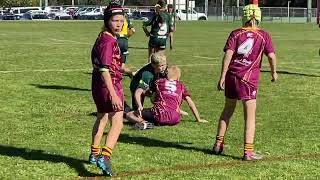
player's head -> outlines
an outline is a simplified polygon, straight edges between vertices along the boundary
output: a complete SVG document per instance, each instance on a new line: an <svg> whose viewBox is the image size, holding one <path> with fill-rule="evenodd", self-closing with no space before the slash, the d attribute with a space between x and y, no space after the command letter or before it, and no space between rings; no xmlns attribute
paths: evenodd
<svg viewBox="0 0 320 180"><path fill-rule="evenodd" d="M181 71L179 67L175 66L172 66L168 68L168 72L167 76L169 80L179 80L181 76Z"/></svg>
<svg viewBox="0 0 320 180"><path fill-rule="evenodd" d="M163 0L158 0L155 6L155 11L158 15L159 14L164 11L166 10L166 2Z"/></svg>
<svg viewBox="0 0 320 180"><path fill-rule="evenodd" d="M255 27L253 26L258 26L261 21L261 11L259 7L255 4L251 4L246 6L243 8L243 15L242 20L244 28L246 26L250 26Z"/></svg>
<svg viewBox="0 0 320 180"><path fill-rule="evenodd" d="M168 4L167 7L168 12L171 13L174 11L174 7L173 4Z"/></svg>
<svg viewBox="0 0 320 180"><path fill-rule="evenodd" d="M150 57L150 61L156 73L161 73L165 71L167 67L166 56L164 54L160 53L152 53Z"/></svg>
<svg viewBox="0 0 320 180"><path fill-rule="evenodd" d="M113 34L118 32L121 31L123 25L124 19L124 12L122 6L117 2L119 1L111 1L107 7L104 11L104 24L105 28L108 32L113 33Z"/></svg>

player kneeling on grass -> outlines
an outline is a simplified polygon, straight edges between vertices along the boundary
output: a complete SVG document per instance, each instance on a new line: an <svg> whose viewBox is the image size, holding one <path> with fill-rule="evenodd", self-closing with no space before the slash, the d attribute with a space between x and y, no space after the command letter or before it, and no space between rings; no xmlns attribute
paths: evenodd
<svg viewBox="0 0 320 180"><path fill-rule="evenodd" d="M243 27L232 31L228 39L224 49L225 53L221 71L221 76L218 85L218 90L225 90L225 106L219 120L218 130L215 143L213 149L213 154L221 154L224 149L224 137L237 103L237 98L243 102L244 110L245 129L244 136L244 151L243 160L257 160L263 157L254 153L254 143L255 124L256 108L256 98L258 90L258 84L262 58L263 54L267 55L271 69L272 81L277 80L278 76L276 72L276 58L271 39L268 33L258 28L258 25L261 21L261 13L260 8L256 5L251 4L243 8Z"/></svg>
<svg viewBox="0 0 320 180"><path fill-rule="evenodd" d="M92 95L98 112L96 121L93 127L92 136L91 153L89 159L91 163L96 165L103 171L104 175L112 176L112 173L110 159L112 153L112 149L115 147L123 125L123 104L124 100L122 84L121 61L120 52L116 38L116 33L120 31L123 25L124 15L122 7L118 4L110 3L104 12L104 28L97 38L92 50L92 62L93 66L92 81ZM108 122L111 123L111 127L106 138L105 144L101 151L100 143L106 126Z"/></svg>
<svg viewBox="0 0 320 180"><path fill-rule="evenodd" d="M135 91L135 99L138 106L138 110L129 112L127 115L127 119L131 122L136 123L136 126L141 127L140 129L153 128L152 124L159 125L170 125L170 126L178 124L181 120L180 107L182 100L186 100L189 106L195 117L197 122L208 122L200 118L198 111L195 105L185 87L179 80L181 75L180 68L173 66L168 69L168 77L160 79L155 82L154 89L155 94L154 105L152 108L148 108L144 109L141 103L140 99L142 94L146 93L146 90L139 88Z"/></svg>

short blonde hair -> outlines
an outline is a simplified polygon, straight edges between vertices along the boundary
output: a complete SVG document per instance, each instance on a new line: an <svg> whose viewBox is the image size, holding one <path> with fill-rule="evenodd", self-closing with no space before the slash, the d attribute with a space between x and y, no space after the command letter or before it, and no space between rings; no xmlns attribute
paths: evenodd
<svg viewBox="0 0 320 180"><path fill-rule="evenodd" d="M181 71L179 67L175 66L172 66L168 68L168 73L167 75L168 79L179 80L181 76Z"/></svg>
<svg viewBox="0 0 320 180"><path fill-rule="evenodd" d="M161 63L162 64L166 64L166 56L164 54L156 52L157 53L152 53L150 57L150 62L153 64L157 65Z"/></svg>

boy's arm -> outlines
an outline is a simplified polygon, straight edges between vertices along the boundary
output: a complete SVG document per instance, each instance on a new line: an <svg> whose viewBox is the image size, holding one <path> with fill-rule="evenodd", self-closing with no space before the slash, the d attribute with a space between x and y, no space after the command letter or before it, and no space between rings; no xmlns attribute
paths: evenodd
<svg viewBox="0 0 320 180"><path fill-rule="evenodd" d="M222 64L221 71L220 79L218 85L218 90L224 90L225 77L229 67L232 57L234 53L234 51L230 49L229 49L227 50L226 50L223 60Z"/></svg>
<svg viewBox="0 0 320 180"><path fill-rule="evenodd" d="M186 98L185 98L187 102L189 107L193 113L194 117L195 117L197 122L203 122L201 123L209 122L203 119L200 119L200 116L195 104L191 98L190 96L186 96Z"/></svg>
<svg viewBox="0 0 320 180"><path fill-rule="evenodd" d="M130 38L135 32L135 27L134 29L133 27L129 29L128 32L128 38Z"/></svg>
<svg viewBox="0 0 320 180"><path fill-rule="evenodd" d="M152 25L152 20L153 22L154 17L150 18L148 20L143 22L143 27L142 25L143 30L148 38L150 35L150 33L147 28L147 27Z"/></svg>
<svg viewBox="0 0 320 180"><path fill-rule="evenodd" d="M135 32L135 29L131 20L129 19L127 19L128 27L128 34L127 35L129 39Z"/></svg>
<svg viewBox="0 0 320 180"><path fill-rule="evenodd" d="M136 89L134 96L136 98L134 98L136 103L138 107L138 110L141 117L141 112L143 109L143 107L141 101L141 95L146 91L141 88L137 88L139 89Z"/></svg>
<svg viewBox="0 0 320 180"><path fill-rule="evenodd" d="M143 30L146 36L149 37L150 36L150 32L148 30L146 26L143 26Z"/></svg>
<svg viewBox="0 0 320 180"><path fill-rule="evenodd" d="M110 93L112 104L112 105L115 111L116 110L123 110L123 106L120 100L120 99L116 93L114 87L112 83L111 77L109 71L106 69L105 71L101 71L101 73L107 88Z"/></svg>
<svg viewBox="0 0 320 180"><path fill-rule="evenodd" d="M272 79L271 81L273 82L277 80L278 78L277 72L276 57L275 53L270 53L267 55L269 63L271 70Z"/></svg>

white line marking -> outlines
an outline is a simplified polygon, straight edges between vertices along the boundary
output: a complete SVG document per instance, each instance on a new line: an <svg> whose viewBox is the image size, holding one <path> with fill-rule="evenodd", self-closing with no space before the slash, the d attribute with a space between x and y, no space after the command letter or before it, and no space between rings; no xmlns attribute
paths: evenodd
<svg viewBox="0 0 320 180"><path fill-rule="evenodd" d="M196 58L209 59L217 59L219 58L213 57L209 57L203 56L199 56L195 55L197 56L192 56Z"/></svg>
<svg viewBox="0 0 320 180"><path fill-rule="evenodd" d="M0 73L15 73L30 72L64 72L79 71L89 71L89 69L59 69L61 70L57 69L47 69L43 70L16 70L12 71L14 70L4 71L0 71Z"/></svg>
<svg viewBox="0 0 320 180"><path fill-rule="evenodd" d="M76 72L83 71L92 71L92 69L40 69L36 70L6 70L0 71L0 73L15 73L32 72L69 72L78 71ZM176 65L176 66L185 67L202 66L212 66L221 65L219 64L184 64L180 65ZM142 65L140 66L138 67L140 67L144 66ZM135 68L137 67L133 67L131 68Z"/></svg>
<svg viewBox="0 0 320 180"><path fill-rule="evenodd" d="M91 69L40 69L36 70L6 70L0 71L0 73L15 73L32 72L73 72L77 71L77 72L81 71L85 71L89 72L93 70ZM205 66L219 66L222 64L220 63L209 63L205 64L171 64L181 67L188 67ZM285 68L292 69L303 70L320 71L320 69L308 68L302 68L296 67L284 66ZM262 66L262 69L266 69L268 68L267 64L266 66ZM141 67L146 64L142 64L144 65L137 66L140 67ZM138 68L133 66L133 67L130 68ZM283 69L279 69L280 71Z"/></svg>
<svg viewBox="0 0 320 180"><path fill-rule="evenodd" d="M69 40L65 40L53 38L50 38L50 40L61 42L67 43L71 43L84 44L89 44L87 43L82 43L78 41Z"/></svg>

